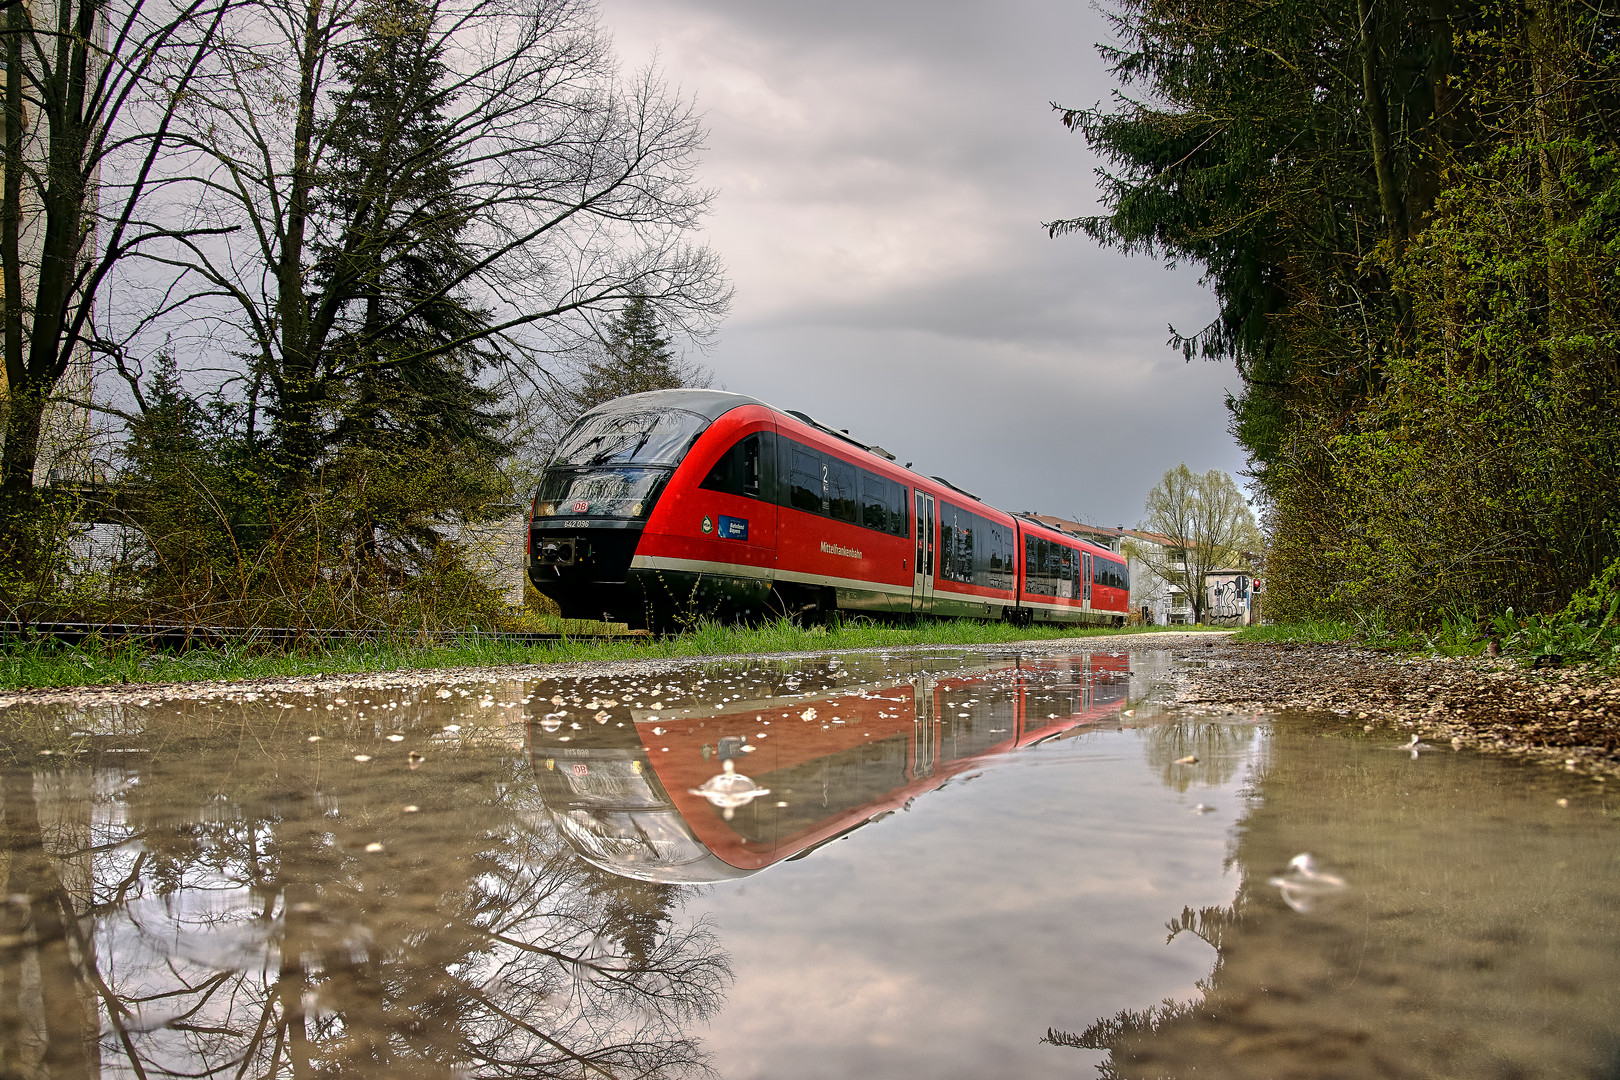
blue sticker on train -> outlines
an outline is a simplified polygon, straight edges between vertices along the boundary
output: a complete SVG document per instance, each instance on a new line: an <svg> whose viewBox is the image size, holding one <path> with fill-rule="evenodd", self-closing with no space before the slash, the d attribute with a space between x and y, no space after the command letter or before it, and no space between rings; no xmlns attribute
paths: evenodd
<svg viewBox="0 0 1620 1080"><path fill-rule="evenodd" d="M748 537L748 519L720 516L717 535L721 538L746 541Z"/></svg>

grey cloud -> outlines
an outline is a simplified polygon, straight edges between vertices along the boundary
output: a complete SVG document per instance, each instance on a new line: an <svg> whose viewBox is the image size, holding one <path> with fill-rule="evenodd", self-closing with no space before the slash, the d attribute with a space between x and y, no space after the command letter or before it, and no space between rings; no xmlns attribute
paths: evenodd
<svg viewBox="0 0 1620 1080"><path fill-rule="evenodd" d="M1177 463L1239 471L1244 460L1228 434L1223 398L1238 382L1230 367L1185 362L1166 343L1168 324L1195 331L1212 316L1213 304L1191 274L1099 249L1083 238L1047 239L1040 223L1095 210L1094 159L1081 140L1060 128L1047 103L1084 104L1107 96L1110 80L1091 44L1108 33L1101 15L1083 3L1029 0L1004 5L952 0L940 4L762 3L745 0L604 0L604 18L633 64L657 52L669 74L706 112L711 132L703 176L720 190L710 238L731 267L736 285L735 312L704 359L725 385L853 430L1009 509L1038 509L1110 524L1137 520L1147 487Z"/></svg>
<svg viewBox="0 0 1620 1080"><path fill-rule="evenodd" d="M1122 362L1114 349L1070 355L1055 363L1049 354L1007 348L988 350L946 336L915 332L776 327L731 333L712 359L717 372L731 389L754 394L779 407L804 410L823 422L882 445L927 474L943 475L1002 509L1074 514L1101 524L1133 523L1141 516L1144 493L1169 468L1184 460L1200 468L1241 469L1243 458L1226 435L1225 388L1234 381L1230 368L1198 362L1188 364L1166 349L1154 363Z"/></svg>

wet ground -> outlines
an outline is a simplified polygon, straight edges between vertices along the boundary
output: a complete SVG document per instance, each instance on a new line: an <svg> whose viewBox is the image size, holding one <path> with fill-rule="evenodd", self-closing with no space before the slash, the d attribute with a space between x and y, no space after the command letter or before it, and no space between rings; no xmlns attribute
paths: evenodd
<svg viewBox="0 0 1620 1080"><path fill-rule="evenodd" d="M212 696L22 701L0 709L6 737L0 787L0 1076L416 1076L1029 1077L1134 1076L1619 1077L1619 833L1607 784L1409 737L1355 715L1251 714L1180 704L1221 669L1218 653L1019 650L952 650L584 670L548 680L479 674L214 689Z"/></svg>
<svg viewBox="0 0 1620 1080"><path fill-rule="evenodd" d="M1200 648L1183 649L1183 655L1197 659L1179 672L1176 702L1185 712L1202 714L1302 711L1323 712L1462 748L1512 755L1603 781L1620 777L1620 671L1590 663L1532 667L1522 658L1455 657L1393 654L1341 644L1238 644L1215 640Z"/></svg>

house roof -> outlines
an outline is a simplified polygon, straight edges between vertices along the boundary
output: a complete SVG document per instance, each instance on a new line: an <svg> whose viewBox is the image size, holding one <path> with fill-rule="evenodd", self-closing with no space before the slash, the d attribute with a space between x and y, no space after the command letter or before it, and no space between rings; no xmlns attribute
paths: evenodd
<svg viewBox="0 0 1620 1080"><path fill-rule="evenodd" d="M1050 515L1029 513L1023 516L1031 518L1053 529L1110 547L1116 547L1122 533L1121 529L1089 525Z"/></svg>
<svg viewBox="0 0 1620 1080"><path fill-rule="evenodd" d="M1163 546L1170 547L1176 546L1174 540L1165 534L1139 529L1127 529L1122 531L1123 535L1129 536Z"/></svg>

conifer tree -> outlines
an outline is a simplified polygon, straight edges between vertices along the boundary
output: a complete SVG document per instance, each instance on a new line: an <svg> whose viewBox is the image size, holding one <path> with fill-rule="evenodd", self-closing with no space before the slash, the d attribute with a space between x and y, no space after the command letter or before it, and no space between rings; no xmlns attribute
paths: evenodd
<svg viewBox="0 0 1620 1080"><path fill-rule="evenodd" d="M599 349L581 368L577 382L568 392L568 402L576 415L606 401L626 395L656 390L708 385L709 377L706 371L684 363L676 354L656 312L644 297L635 297L628 301L618 314L606 320Z"/></svg>
<svg viewBox="0 0 1620 1080"><path fill-rule="evenodd" d="M341 487L353 512L353 540L372 562L388 547L424 554L439 537L435 526L451 515L466 516L500 496L503 483L496 467L505 453L499 395L479 382L481 356L468 342L488 331L487 314L463 296L469 256L463 237L471 215L456 185L464 172L448 150L453 139L442 111L447 97L442 41L431 36L432 16L418 0L368 0L359 18L363 34L336 54L341 87L327 138L329 165L320 183L320 211L343 225L315 245L318 291L335 311L320 410L299 414L316 427L313 440L284 429L284 436L312 445L326 463L327 481Z"/></svg>
<svg viewBox="0 0 1620 1080"><path fill-rule="evenodd" d="M1549 0L1420 5L1363 0L1347 8L1305 0L1258 6L1235 0L1116 0L1112 15L1119 45L1100 50L1135 97L1060 113L1109 163L1100 180L1105 213L1049 223L1053 235L1079 231L1121 250L1198 263L1220 306L1214 323L1179 339L1187 354L1233 361L1245 384L1229 401L1236 434L1269 505L1268 612L1277 617L1367 614L1431 623L1443 611L1554 611L1620 554L1620 305L1614 285L1620 254L1620 165L1613 134L1620 119L1620 18L1608 7Z"/></svg>

